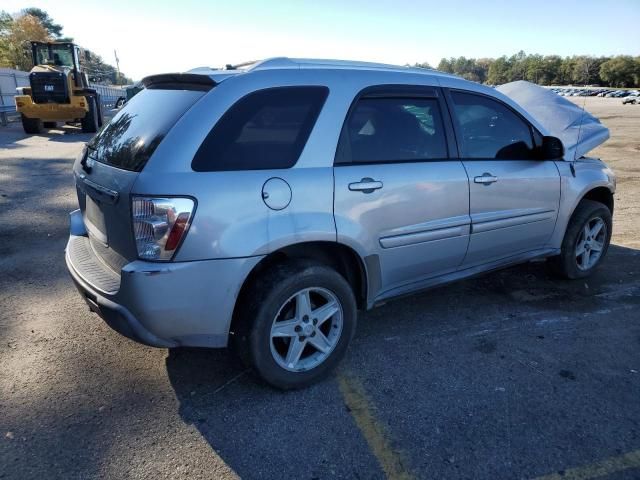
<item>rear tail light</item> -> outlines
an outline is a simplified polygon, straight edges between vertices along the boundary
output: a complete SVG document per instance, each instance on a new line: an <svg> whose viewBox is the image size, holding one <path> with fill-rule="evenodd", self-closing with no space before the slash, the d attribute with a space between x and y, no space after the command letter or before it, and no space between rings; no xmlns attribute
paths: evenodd
<svg viewBox="0 0 640 480"><path fill-rule="evenodd" d="M192 199L175 197L169 198L133 197L132 211L134 235L139 259L147 260L156 260L167 261L172 259L176 251L187 232L192 218L195 204Z"/></svg>

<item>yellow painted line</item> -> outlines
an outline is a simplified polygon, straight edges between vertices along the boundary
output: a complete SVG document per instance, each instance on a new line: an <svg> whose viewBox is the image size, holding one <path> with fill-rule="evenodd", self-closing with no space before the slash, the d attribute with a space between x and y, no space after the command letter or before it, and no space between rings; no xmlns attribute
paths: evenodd
<svg viewBox="0 0 640 480"><path fill-rule="evenodd" d="M385 474L389 480L410 480L414 478L405 465L401 454L392 448L388 440L389 436L384 425L379 422L373 414L372 405L361 382L353 377L340 374L338 377L339 387L346 404L358 427Z"/></svg>
<svg viewBox="0 0 640 480"><path fill-rule="evenodd" d="M624 470L635 468L640 468L640 450L636 450L619 456L609 458L593 464L566 470L563 475L556 473L536 478L535 480L588 480L595 479L623 471Z"/></svg>

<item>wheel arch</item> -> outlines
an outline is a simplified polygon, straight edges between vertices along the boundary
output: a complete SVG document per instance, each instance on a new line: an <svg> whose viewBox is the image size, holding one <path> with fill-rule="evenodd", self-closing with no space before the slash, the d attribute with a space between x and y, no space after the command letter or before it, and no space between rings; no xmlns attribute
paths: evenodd
<svg viewBox="0 0 640 480"><path fill-rule="evenodd" d="M246 277L238 293L232 319L230 330L233 332L238 319L239 307L250 289L264 272L278 265L295 260L310 260L318 262L333 268L345 278L352 288L356 299L356 303L359 309L368 309L369 277L367 272L367 263L353 248L341 243L326 241L310 241L287 245L268 254L256 264Z"/></svg>
<svg viewBox="0 0 640 480"><path fill-rule="evenodd" d="M597 186L597 187L589 189L578 201L574 207L572 214L572 217L575 212L575 210L580 202L585 199L589 200L596 201L605 205L610 211L612 215L614 211L614 194L608 187L604 186Z"/></svg>
<svg viewBox="0 0 640 480"><path fill-rule="evenodd" d="M561 208L560 214L550 244L556 248L560 248L570 221L574 216L579 204L584 200L589 200L596 201L606 206L613 215L614 207L614 194L613 187L608 183L603 181L591 184L582 189L579 193L576 192L575 196L571 195L575 200Z"/></svg>

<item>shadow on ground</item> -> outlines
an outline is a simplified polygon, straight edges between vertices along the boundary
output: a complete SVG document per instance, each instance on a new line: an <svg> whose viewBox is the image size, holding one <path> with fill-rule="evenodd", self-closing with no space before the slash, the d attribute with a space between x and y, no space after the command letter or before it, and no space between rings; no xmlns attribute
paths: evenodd
<svg viewBox="0 0 640 480"><path fill-rule="evenodd" d="M370 397L372 414L386 427L390 441L418 477L526 478L588 463L640 447L640 354L640 281L640 251L612 245L607 261L598 273L589 279L569 282L553 278L542 263L528 264L395 301L360 316L359 332L341 369L363 382ZM166 360L167 372L179 402L179 414L185 422L195 426L214 451L242 478L279 477L301 478L382 478L383 474L350 415L334 379L303 391L283 393L267 388L241 366L230 352L193 349L173 349Z"/></svg>
<svg viewBox="0 0 640 480"><path fill-rule="evenodd" d="M59 124L56 128L46 129L41 134L28 134L24 133L20 125L12 122L8 127L0 127L0 132L3 133L0 140L0 148L10 150L16 150L18 156L21 150L27 149L34 141L44 140L61 143L85 142L91 139L94 134L83 133L80 127L73 125L65 125Z"/></svg>

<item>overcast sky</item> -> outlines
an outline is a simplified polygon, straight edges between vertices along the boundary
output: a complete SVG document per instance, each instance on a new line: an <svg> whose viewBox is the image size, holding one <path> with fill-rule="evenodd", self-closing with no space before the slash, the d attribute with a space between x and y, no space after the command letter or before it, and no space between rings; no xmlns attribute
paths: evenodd
<svg viewBox="0 0 640 480"><path fill-rule="evenodd" d="M399 64L423 62L436 66L440 58L453 56L490 57L513 54L522 49L528 53L569 55L578 54L606 55L621 54L640 55L640 0L617 0L611 6L601 0L548 1L441 0L437 1L387 0L248 1L162 0L39 0L1 0L0 9L13 13L31 5L44 9L81 45L99 54L109 63L114 63L114 48L118 53L122 71L135 79L154 73L185 70L198 66L216 66L277 56L354 59Z"/></svg>

